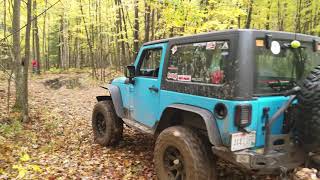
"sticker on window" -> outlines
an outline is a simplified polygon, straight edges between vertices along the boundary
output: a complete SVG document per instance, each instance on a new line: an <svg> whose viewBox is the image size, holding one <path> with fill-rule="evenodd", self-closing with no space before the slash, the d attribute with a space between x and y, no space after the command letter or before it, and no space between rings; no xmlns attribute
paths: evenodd
<svg viewBox="0 0 320 180"><path fill-rule="evenodd" d="M206 47L207 50L214 50L216 47L216 42L214 41L212 42L207 42Z"/></svg>
<svg viewBox="0 0 320 180"><path fill-rule="evenodd" d="M271 44L271 48L270 48L272 53L276 55L280 53L281 49L280 43L277 41L272 41Z"/></svg>
<svg viewBox="0 0 320 180"><path fill-rule="evenodd" d="M229 54L229 52L225 51L220 53L222 54L220 55L224 56L228 56Z"/></svg>
<svg viewBox="0 0 320 180"><path fill-rule="evenodd" d="M202 47L207 45L207 43L203 42L205 43L193 43L193 46L198 46Z"/></svg>
<svg viewBox="0 0 320 180"><path fill-rule="evenodd" d="M228 43L226 42L224 42L223 47L222 45L221 49L229 49Z"/></svg>
<svg viewBox="0 0 320 180"><path fill-rule="evenodd" d="M178 75L178 81L181 81L190 82L192 78L191 75Z"/></svg>
<svg viewBox="0 0 320 180"><path fill-rule="evenodd" d="M174 54L177 52L177 46L173 46L171 50L173 55Z"/></svg>
<svg viewBox="0 0 320 180"><path fill-rule="evenodd" d="M167 77L167 79L172 80L177 80L178 78L178 74L176 73L172 73L168 72Z"/></svg>

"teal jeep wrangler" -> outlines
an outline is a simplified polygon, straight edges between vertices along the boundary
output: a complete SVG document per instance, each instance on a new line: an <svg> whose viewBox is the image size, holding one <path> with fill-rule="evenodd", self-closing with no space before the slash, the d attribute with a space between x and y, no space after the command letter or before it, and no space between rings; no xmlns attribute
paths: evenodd
<svg viewBox="0 0 320 180"><path fill-rule="evenodd" d="M237 166L240 170L257 174L284 173L304 164L316 164L319 160L320 130L320 65L320 38L307 35L283 32L251 30L229 30L154 41L143 44L133 65L127 66L126 77L118 77L105 87L109 91L109 95L97 96L98 101L93 110L92 123L95 141L104 146L115 145L121 140L123 131L123 122L128 126L153 135L156 139L154 151L154 161L157 177L161 179L204 180L217 178L216 169L216 161L220 158Z"/></svg>

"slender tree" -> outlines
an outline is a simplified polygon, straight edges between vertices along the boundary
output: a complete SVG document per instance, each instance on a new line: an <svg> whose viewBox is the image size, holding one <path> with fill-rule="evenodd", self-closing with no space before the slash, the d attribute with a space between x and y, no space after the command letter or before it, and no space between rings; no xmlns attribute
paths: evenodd
<svg viewBox="0 0 320 180"><path fill-rule="evenodd" d="M151 12L150 8L151 9L149 4L148 4L146 0L145 1L145 19L144 17L145 23L145 33L144 42L148 42L149 41L150 27L150 10Z"/></svg>
<svg viewBox="0 0 320 180"><path fill-rule="evenodd" d="M48 58L48 54L46 44L47 46L46 36L47 26L46 28L47 18L47 12L45 12L43 16L43 25L42 32L43 30L42 35L42 56L44 59L44 69L47 70L48 70L49 62L48 64L49 59ZM48 0L45 0L45 9L47 8Z"/></svg>
<svg viewBox="0 0 320 180"><path fill-rule="evenodd" d="M41 61L40 54L40 45L38 25L37 11L37 1L35 0L33 0L33 58L37 60L37 73L40 73L40 65Z"/></svg>
<svg viewBox="0 0 320 180"><path fill-rule="evenodd" d="M253 5L253 0L249 0L248 11L246 12L248 12L246 21L245 28L248 29L250 28L252 19Z"/></svg>
<svg viewBox="0 0 320 180"><path fill-rule="evenodd" d="M90 59L92 71L92 77L96 77L96 70L94 60L94 55L92 43L89 33L88 27L87 27L85 19L85 15L84 14L82 1L80 0L80 10L82 15L82 19L84 24L85 30L87 41L88 47L89 45Z"/></svg>
<svg viewBox="0 0 320 180"><path fill-rule="evenodd" d="M139 10L138 8L139 0L134 0L134 26L133 33L134 31L133 36L134 40L133 45L134 43L133 50L133 51L135 55L136 56L138 52L139 44Z"/></svg>
<svg viewBox="0 0 320 180"><path fill-rule="evenodd" d="M3 0L3 24L4 28L3 26L4 37L6 37L6 30L7 32L6 22L7 14L6 13L7 9L6 11L7 7L7 0Z"/></svg>
<svg viewBox="0 0 320 180"><path fill-rule="evenodd" d="M27 22L25 38L25 53L23 65L24 65L23 70L23 90L22 94L23 102L23 120L24 122L28 122L29 120L29 114L28 107L29 109L28 102L28 71L29 67L30 51L30 35L31 23L31 19L32 9L31 11L32 2L33 1L29 0L27 2Z"/></svg>
<svg viewBox="0 0 320 180"><path fill-rule="evenodd" d="M22 109L23 105L23 101L21 92L22 86L22 73L21 69L22 66L20 48L20 12L21 0L14 0L13 5L13 10L12 27L13 35L12 40L12 44L13 58L15 66L14 68L15 80L16 94L15 109L20 110Z"/></svg>

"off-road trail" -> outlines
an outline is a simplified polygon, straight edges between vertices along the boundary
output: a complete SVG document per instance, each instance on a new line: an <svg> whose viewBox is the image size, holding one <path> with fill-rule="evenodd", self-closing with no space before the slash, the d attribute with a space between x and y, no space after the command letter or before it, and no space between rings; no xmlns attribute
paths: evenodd
<svg viewBox="0 0 320 180"><path fill-rule="evenodd" d="M87 179L154 179L152 156L153 148L153 140L152 138L125 127L123 141L116 147L107 148L94 144L91 125L91 114L93 107L96 102L95 96L105 94L106 90L99 87L98 84L90 80L89 74L60 74L58 75L45 75L38 77L32 77L29 83L30 93L31 122L24 125L23 129L17 125L16 130L8 129L14 131L11 136L3 137L0 132L0 171L3 171L5 175L0 175L0 179L8 179L19 176L29 179L37 178L41 179L45 178L54 179L76 178ZM5 118L6 95L5 91L6 87L5 83L1 80L0 91L1 120ZM13 126L11 121L2 120L2 123Z"/></svg>
<svg viewBox="0 0 320 180"><path fill-rule="evenodd" d="M94 143L91 125L91 113L96 101L95 97L98 95L103 95L108 92L99 86L105 83L93 81L88 73L69 73L67 74L46 74L39 76L32 76L29 82L29 97L31 116L31 121L28 123L20 123L14 120L15 115L13 112L10 119L7 118L6 110L7 102L7 82L0 77L0 171L0 179L113 179L156 179L153 167L153 154L154 142L153 137L136 131L125 126L123 139L118 146L105 148ZM231 166L223 162L219 162L219 179L245 179L242 175ZM275 179L270 177L260 177L263 179ZM10 102L14 103L14 97L12 96Z"/></svg>

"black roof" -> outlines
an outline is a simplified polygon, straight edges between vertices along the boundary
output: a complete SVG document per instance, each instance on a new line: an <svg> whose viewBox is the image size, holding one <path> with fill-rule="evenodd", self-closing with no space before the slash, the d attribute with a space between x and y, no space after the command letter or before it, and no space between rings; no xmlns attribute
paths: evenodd
<svg viewBox="0 0 320 180"><path fill-rule="evenodd" d="M156 40L144 43L143 46L148 45L154 44L163 43L171 41L188 39L193 38L198 38L213 35L222 35L238 33L245 32L265 33L273 33L286 35L293 36L297 36L310 39L311 38L319 40L319 37L315 36L308 35L304 34L291 32L277 31L264 30L248 29L230 29L232 30L214 31L205 33L201 33L192 35L184 36L180 36L164 39Z"/></svg>

